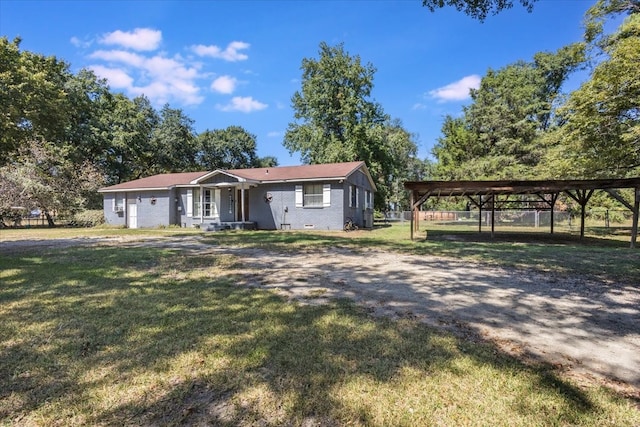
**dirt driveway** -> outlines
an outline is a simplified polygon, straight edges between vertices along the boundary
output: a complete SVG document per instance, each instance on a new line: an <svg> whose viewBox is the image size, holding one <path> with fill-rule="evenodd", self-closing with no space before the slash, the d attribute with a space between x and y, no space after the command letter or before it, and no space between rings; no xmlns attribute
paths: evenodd
<svg viewBox="0 0 640 427"><path fill-rule="evenodd" d="M638 285L625 285L599 282L578 277L569 278L508 268L499 268L450 258L404 255L373 250L353 251L339 248L320 251L287 254L261 249L231 248L208 245L196 237L190 238L119 242L118 245L157 245L201 253L236 255L246 261L241 272L243 284L273 290L306 304L323 303L333 297L347 297L366 307L375 315L398 317L410 316L433 326L451 329L456 332L470 332L495 343L509 353L553 363L567 374L580 378L603 380L637 394L640 389L640 289ZM115 244L104 240L90 241L82 240L77 244ZM56 246L74 243L57 242Z"/></svg>
<svg viewBox="0 0 640 427"><path fill-rule="evenodd" d="M446 328L459 332L469 330L496 344L509 353L552 363L569 375L626 383L637 392L640 388L640 289L636 286L603 283L576 277L566 278L514 269L491 267L450 258L406 255L369 250L362 252L336 248L319 252L284 254L261 249L235 249L209 246L208 251L233 254L244 259L245 284L273 290L306 304L324 303L330 298L347 297L366 307L375 315L398 317L410 316L433 326Z"/></svg>

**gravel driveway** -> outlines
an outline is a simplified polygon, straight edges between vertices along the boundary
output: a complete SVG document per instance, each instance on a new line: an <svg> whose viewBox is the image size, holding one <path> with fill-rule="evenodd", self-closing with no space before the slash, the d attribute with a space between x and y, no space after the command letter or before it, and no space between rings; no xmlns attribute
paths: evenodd
<svg viewBox="0 0 640 427"><path fill-rule="evenodd" d="M492 267L449 258L404 255L373 251L362 253L346 251L332 251L310 254L280 255L264 251L248 250L243 253L253 271L254 278L263 286L304 302L320 302L332 297L347 297L371 309L375 314L395 317L412 316L433 326L455 329L468 328L510 353L552 363L566 372L624 382L640 390L640 293L638 287L607 284L574 277L570 279L513 269Z"/></svg>

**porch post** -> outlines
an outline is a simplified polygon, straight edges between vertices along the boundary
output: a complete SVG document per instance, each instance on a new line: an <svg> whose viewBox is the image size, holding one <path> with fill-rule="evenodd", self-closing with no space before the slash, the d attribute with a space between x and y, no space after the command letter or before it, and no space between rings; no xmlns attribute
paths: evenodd
<svg viewBox="0 0 640 427"><path fill-rule="evenodd" d="M204 190L203 192L204 188L202 185L199 185L199 189L200 205L199 203L200 209L200 223L203 224L204 222Z"/></svg>
<svg viewBox="0 0 640 427"><path fill-rule="evenodd" d="M245 192L244 183L242 183L241 186L241 219L244 224L245 221Z"/></svg>

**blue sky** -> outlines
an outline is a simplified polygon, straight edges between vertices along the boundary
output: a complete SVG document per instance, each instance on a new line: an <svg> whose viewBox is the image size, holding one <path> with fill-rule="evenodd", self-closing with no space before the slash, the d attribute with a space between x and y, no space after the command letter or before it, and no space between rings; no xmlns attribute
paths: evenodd
<svg viewBox="0 0 640 427"><path fill-rule="evenodd" d="M159 110L167 101L172 108L180 108L194 120L197 133L238 124L256 136L258 156L277 156L280 165L299 165L299 155L290 155L282 145L283 135L293 118L290 98L300 87L302 58L318 58L319 44L324 41L332 46L342 42L347 52L376 67L372 97L391 117L400 119L408 131L415 134L421 158L428 157L439 135L443 117L447 114L458 115L469 101L468 88L476 85L489 68L497 69L519 60L530 60L537 51L553 51L567 44L582 40L583 14L596 0L539 0L530 14L518 5L481 23L449 8L430 13L418 0L390 1L204 1L58 1L0 0L0 36L22 38L22 49L57 57L70 63L73 71L88 67L108 80L112 90L124 92L131 97L144 93ZM576 88L584 76L575 76L566 89Z"/></svg>

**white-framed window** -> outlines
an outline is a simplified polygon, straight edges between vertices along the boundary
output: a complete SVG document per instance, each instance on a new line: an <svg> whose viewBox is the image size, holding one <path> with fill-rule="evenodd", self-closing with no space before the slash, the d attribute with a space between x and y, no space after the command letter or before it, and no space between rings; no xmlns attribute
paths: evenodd
<svg viewBox="0 0 640 427"><path fill-rule="evenodd" d="M349 188L349 207L356 208L360 207L359 206L359 201L358 203L359 195L359 190L357 186L355 185L350 185Z"/></svg>
<svg viewBox="0 0 640 427"><path fill-rule="evenodd" d="M331 184L327 183L324 184L320 183L305 183L304 185L295 185L295 205L299 208L319 208L331 206Z"/></svg>
<svg viewBox="0 0 640 427"><path fill-rule="evenodd" d="M112 201L112 210L113 212L117 212L119 213L124 211L126 201L125 199L125 195L123 194L114 193Z"/></svg>
<svg viewBox="0 0 640 427"><path fill-rule="evenodd" d="M203 202L204 216L207 217L211 217L212 215L212 191L204 188L203 193Z"/></svg>
<svg viewBox="0 0 640 427"><path fill-rule="evenodd" d="M192 191L191 201L192 199L192 215L199 218L204 212L204 217L215 217L219 216L218 210L219 196L216 192L216 190L210 189L206 189L194 188ZM201 190L202 192L202 198L201 195Z"/></svg>
<svg viewBox="0 0 640 427"><path fill-rule="evenodd" d="M323 185L314 183L312 184L305 184L303 187L303 206L308 207L323 207Z"/></svg>
<svg viewBox="0 0 640 427"><path fill-rule="evenodd" d="M372 191L368 190L365 190L365 207L368 209L373 209L373 195Z"/></svg>

